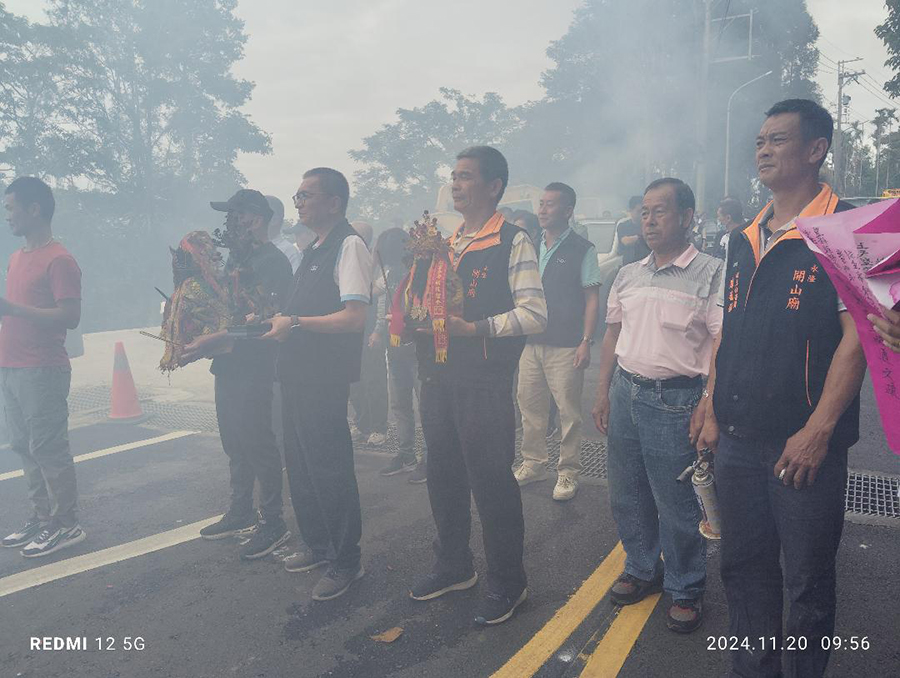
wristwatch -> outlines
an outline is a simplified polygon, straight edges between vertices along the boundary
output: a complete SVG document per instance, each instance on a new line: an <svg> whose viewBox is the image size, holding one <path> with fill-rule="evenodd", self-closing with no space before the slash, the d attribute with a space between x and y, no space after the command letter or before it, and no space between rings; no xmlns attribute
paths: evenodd
<svg viewBox="0 0 900 678"><path fill-rule="evenodd" d="M586 343L590 346L593 346L595 342L591 337L584 336L582 339L582 343Z"/></svg>
<svg viewBox="0 0 900 678"><path fill-rule="evenodd" d="M709 398L710 396L710 394L707 388L704 388L702 392L702 397L705 398Z"/></svg>

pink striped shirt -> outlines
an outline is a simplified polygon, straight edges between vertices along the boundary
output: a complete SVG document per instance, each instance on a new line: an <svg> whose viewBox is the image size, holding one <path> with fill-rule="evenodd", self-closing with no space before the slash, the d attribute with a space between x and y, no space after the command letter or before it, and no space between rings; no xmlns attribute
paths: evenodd
<svg viewBox="0 0 900 678"><path fill-rule="evenodd" d="M622 327L616 347L617 362L625 370L650 379L664 379L680 376L707 375L714 339L721 329L723 313L717 302L724 262L699 251L691 244L676 260L660 268L656 267L654 254L620 269L609 294L606 319L608 324L621 323Z"/></svg>

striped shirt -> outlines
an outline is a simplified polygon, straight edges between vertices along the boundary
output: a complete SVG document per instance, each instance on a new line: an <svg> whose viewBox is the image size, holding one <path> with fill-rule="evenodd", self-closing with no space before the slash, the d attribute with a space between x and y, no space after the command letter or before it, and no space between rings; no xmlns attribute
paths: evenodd
<svg viewBox="0 0 900 678"><path fill-rule="evenodd" d="M504 337L537 334L543 332L547 324L547 310L537 257L533 244L524 231L520 231L514 236L511 246L508 274L508 281L515 307L507 312L482 320L476 321L476 333L481 336ZM476 233L468 234L462 233L455 244L456 255L461 254L474 238Z"/></svg>
<svg viewBox="0 0 900 678"><path fill-rule="evenodd" d="M707 375L714 341L722 326L723 309L717 304L723 273L723 261L702 253L691 245L672 262L660 268L656 267L654 254L620 269L610 291L607 310L607 324L621 323L622 327L616 347L617 362L624 370L650 379L666 379L678 376Z"/></svg>

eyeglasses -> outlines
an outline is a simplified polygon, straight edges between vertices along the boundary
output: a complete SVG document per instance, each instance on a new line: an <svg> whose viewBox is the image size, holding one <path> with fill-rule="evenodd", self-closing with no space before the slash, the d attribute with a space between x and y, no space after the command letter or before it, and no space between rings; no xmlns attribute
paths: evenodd
<svg viewBox="0 0 900 678"><path fill-rule="evenodd" d="M316 192L312 193L303 191L301 191L292 196L293 202L296 204L301 204L309 200L311 197L319 195L328 195L327 193L321 192Z"/></svg>

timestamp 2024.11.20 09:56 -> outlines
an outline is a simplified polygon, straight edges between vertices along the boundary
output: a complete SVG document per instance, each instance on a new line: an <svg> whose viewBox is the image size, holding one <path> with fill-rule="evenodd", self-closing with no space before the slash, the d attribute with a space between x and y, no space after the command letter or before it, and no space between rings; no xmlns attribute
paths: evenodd
<svg viewBox="0 0 900 678"><path fill-rule="evenodd" d="M865 651L870 649L870 642L868 636L825 636L811 641L804 636L787 636L781 639L774 636L768 637L760 637L753 639L747 637L727 636L707 636L707 650L714 651L735 651L739 650L752 651L778 650L783 651L803 651L809 648L811 643L817 642L823 650L840 651L838 650Z"/></svg>

